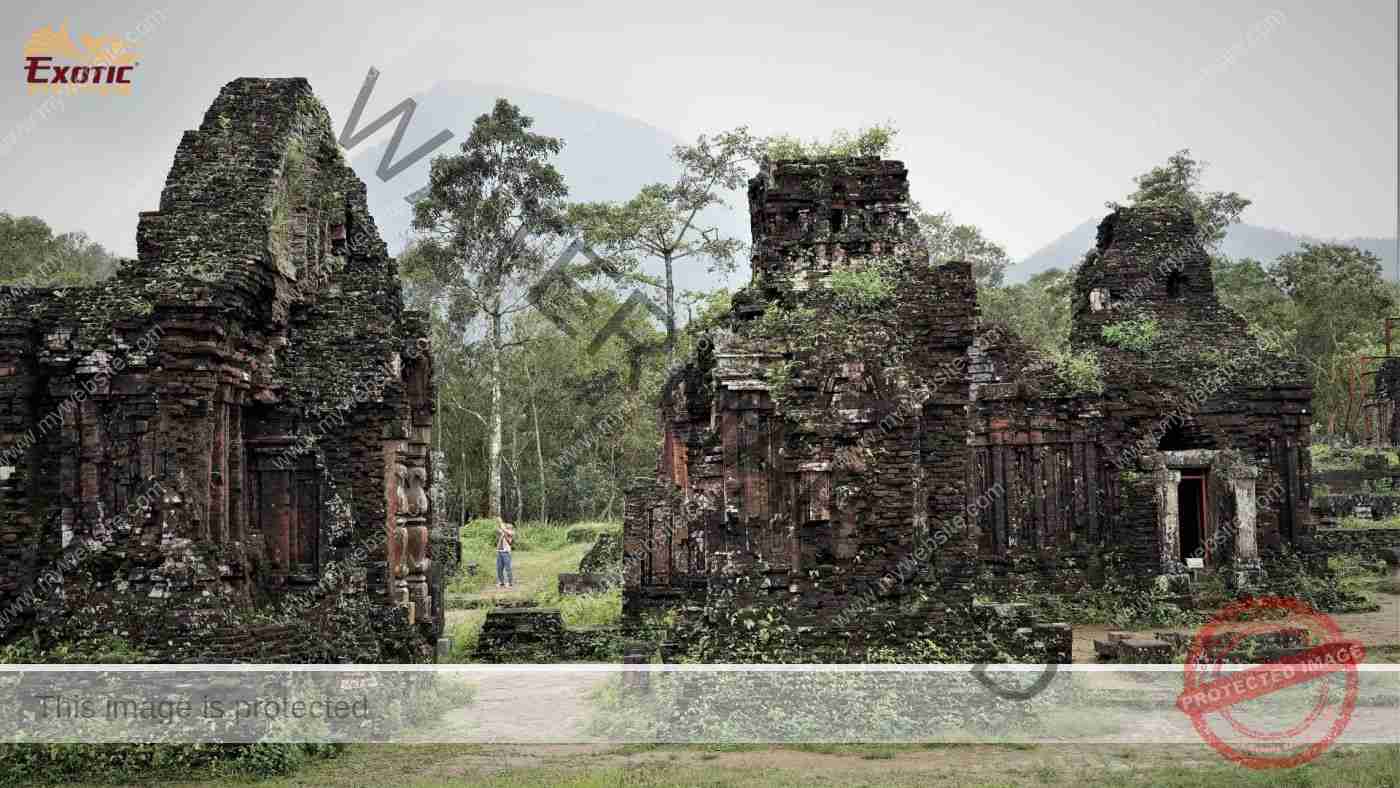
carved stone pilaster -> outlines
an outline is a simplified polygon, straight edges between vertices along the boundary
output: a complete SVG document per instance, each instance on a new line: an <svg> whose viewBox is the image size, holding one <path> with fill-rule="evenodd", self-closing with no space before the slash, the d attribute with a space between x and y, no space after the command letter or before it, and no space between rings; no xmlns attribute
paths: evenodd
<svg viewBox="0 0 1400 788"><path fill-rule="evenodd" d="M388 570L387 574L388 594L391 604L410 607L410 621L413 613L410 602L407 577L408 537L406 526L408 502L408 489L409 469L399 462L394 467L395 474L394 503L393 511L388 526L390 530L387 551Z"/></svg>
<svg viewBox="0 0 1400 788"><path fill-rule="evenodd" d="M396 567L394 599L408 607L411 622L430 621L433 613L429 579L431 564L429 556L429 524L430 504L428 494L427 445L414 440L409 442L406 449L398 453L399 463L395 466L398 480L397 491L396 532L400 541L399 561Z"/></svg>
<svg viewBox="0 0 1400 788"><path fill-rule="evenodd" d="M1259 473L1257 468L1244 465L1235 465L1230 469L1229 480L1234 493L1236 515L1234 541L1234 554L1232 564L1232 579L1234 587L1242 589L1258 586L1265 575L1257 551L1257 517L1256 484Z"/></svg>
<svg viewBox="0 0 1400 788"><path fill-rule="evenodd" d="M430 621L432 611L428 580L430 565L428 554L429 531L426 517L410 517L405 519L405 526L403 530L406 535L406 574L405 583L407 596L410 606L410 621Z"/></svg>
<svg viewBox="0 0 1400 788"><path fill-rule="evenodd" d="M1181 471L1158 465L1153 471L1157 499L1156 504L1159 551L1159 565L1163 575L1183 575L1186 569L1180 557L1180 531L1178 486L1181 480Z"/></svg>

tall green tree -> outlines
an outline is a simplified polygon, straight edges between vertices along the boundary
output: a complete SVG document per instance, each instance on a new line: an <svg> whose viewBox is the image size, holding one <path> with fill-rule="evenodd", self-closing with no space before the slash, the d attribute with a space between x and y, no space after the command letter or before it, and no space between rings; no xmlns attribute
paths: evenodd
<svg viewBox="0 0 1400 788"><path fill-rule="evenodd" d="M1016 335L1033 347L1047 353L1058 353L1067 349L1070 329L1070 299L1073 277L1059 268L1051 268L1034 275L1026 282L979 290L979 303L984 323L1002 323L1012 328Z"/></svg>
<svg viewBox="0 0 1400 788"><path fill-rule="evenodd" d="M1236 310L1250 323L1265 328L1278 335L1286 334L1294 330L1295 309L1293 303L1263 263L1252 258L1233 260L1221 257L1215 259L1213 264L1216 293L1221 303Z"/></svg>
<svg viewBox="0 0 1400 788"><path fill-rule="evenodd" d="M0 284L29 287L76 286L93 284L111 275L117 264L115 256L81 232L55 234L43 220L32 216L15 216L0 211Z"/></svg>
<svg viewBox="0 0 1400 788"><path fill-rule="evenodd" d="M418 236L407 256L407 267L422 271L426 280L438 286L446 312L465 332L471 323L482 322L486 352L485 375L489 390L487 479L487 516L501 516L504 358L507 350L519 344L510 338L511 317L530 308L528 289L559 249L568 224L565 216L567 189L552 160L563 148L562 140L532 132L533 120L505 99L498 99L491 113L479 116L457 155L439 157L433 160L426 196L415 204L412 226Z"/></svg>
<svg viewBox="0 0 1400 788"><path fill-rule="evenodd" d="M1329 432L1355 435L1358 426L1361 383L1358 379L1362 357L1382 353L1379 343L1383 321L1396 307L1395 287L1383 279L1381 260L1373 253L1340 244L1304 242L1299 251L1280 256L1268 273L1273 282L1289 300L1284 336L1292 339L1294 355L1311 368L1314 388L1314 409Z"/></svg>
<svg viewBox="0 0 1400 788"><path fill-rule="evenodd" d="M662 279L656 284L662 295L666 335L665 346L668 363L676 354L678 300L675 285L676 265L702 263L713 273L727 274L735 270L744 242L726 235L703 215L707 209L726 207L725 194L741 188L751 173L764 144L743 127L711 136L701 135L693 145L676 147L672 154L681 171L673 182L646 184L633 199L621 203L595 202L572 205L568 216L592 247L605 252L631 271L646 258L661 261Z"/></svg>
<svg viewBox="0 0 1400 788"><path fill-rule="evenodd" d="M617 335L595 348L592 341L616 315L623 302L607 288L590 289L591 299L581 299L569 316L575 332L563 333L543 310L528 310L512 317L511 336L519 343L503 360L502 443L501 455L502 517L513 520L616 518L620 514L623 492L629 482L653 469L658 438L651 393L656 391L665 372L658 353L646 357L639 382L633 382L633 359L628 342ZM452 518L484 514L488 497L491 387L487 379L489 349L485 342L453 343L459 332L449 326L443 309L435 311L435 365L440 406L434 425L434 442L444 461L444 511ZM662 335L649 315L633 310L622 327L638 342L660 348Z"/></svg>
<svg viewBox="0 0 1400 788"><path fill-rule="evenodd" d="M979 289L998 287L1003 283L1006 269L1013 263L1002 246L986 238L976 225L956 223L949 212L934 214L920 211L915 219L929 250L931 261L935 264L951 261L963 261L971 264Z"/></svg>

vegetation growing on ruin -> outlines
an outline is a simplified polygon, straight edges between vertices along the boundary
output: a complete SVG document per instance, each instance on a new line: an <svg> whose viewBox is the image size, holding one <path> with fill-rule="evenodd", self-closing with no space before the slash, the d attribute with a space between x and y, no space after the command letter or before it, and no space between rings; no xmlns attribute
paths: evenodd
<svg viewBox="0 0 1400 788"><path fill-rule="evenodd" d="M1091 348L1080 350L1058 350L1050 353L1048 359L1055 379L1062 386L1063 392L1071 395L1084 394L1101 394L1105 389L1102 368L1097 354Z"/></svg>
<svg viewBox="0 0 1400 788"><path fill-rule="evenodd" d="M766 378L770 396L787 418L797 418L802 409L801 390L818 388L823 381L839 373L852 360L863 361L867 378L877 387L909 384L905 367L910 348L896 340L900 333L895 315L901 284L906 284L905 275L892 260L877 258L836 267L822 284L805 293L801 306L769 305L760 318L744 326L742 335L756 346L764 345L782 353L782 358L768 363ZM891 400L903 395L891 391Z"/></svg>
<svg viewBox="0 0 1400 788"><path fill-rule="evenodd" d="M291 268L290 252L291 226L292 215L296 208L305 204L308 177L306 171L306 159L304 144L299 136L293 136L286 149L282 164L282 178L280 184L273 188L268 198L270 202L270 220L268 232L268 252L275 264L290 276L294 277L296 272Z"/></svg>
<svg viewBox="0 0 1400 788"><path fill-rule="evenodd" d="M835 157L861 157L888 156L893 150L898 131L893 124L877 124L854 131L838 130L825 140L814 138L804 140L793 135L783 134L772 137L766 143L766 154L770 160L793 160Z"/></svg>
<svg viewBox="0 0 1400 788"><path fill-rule="evenodd" d="M829 285L837 303L842 309L852 312L867 312L886 304L894 293L894 286L883 274L879 266L875 265L843 266L832 271L829 278Z"/></svg>
<svg viewBox="0 0 1400 788"><path fill-rule="evenodd" d="M1135 318L1118 322L1102 327L1102 337L1110 344L1125 350L1142 353L1151 349L1158 336L1159 323L1154 318L1140 316Z"/></svg>
<svg viewBox="0 0 1400 788"><path fill-rule="evenodd" d="M1102 624L1117 629L1136 629L1193 627L1205 622L1213 611L1242 596L1263 594L1297 599L1324 613L1368 612L1377 609L1369 594L1383 592L1384 565L1378 560L1367 561L1345 556L1332 556L1321 574L1307 568L1302 557L1288 549L1265 557L1266 578L1264 587L1243 592L1228 587L1224 569L1201 575L1186 594L1145 584L1124 554L1114 551L1093 558L1094 569L1077 565L1075 559L1067 559L1060 582L1084 570L1094 581L1070 592L1042 587L1034 572L1021 575L1017 589L1009 595L989 574L979 577L979 586L993 598L1011 598L1030 603L1045 618L1079 624Z"/></svg>

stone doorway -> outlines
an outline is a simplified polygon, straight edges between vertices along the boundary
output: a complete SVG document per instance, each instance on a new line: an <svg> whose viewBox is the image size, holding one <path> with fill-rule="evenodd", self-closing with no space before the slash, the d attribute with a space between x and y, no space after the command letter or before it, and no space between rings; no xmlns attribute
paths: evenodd
<svg viewBox="0 0 1400 788"><path fill-rule="evenodd" d="M1209 550L1208 525L1208 496L1207 471L1203 469L1183 469L1177 486L1178 494L1178 517L1180 560L1189 565L1190 558L1201 558L1206 564L1211 561L1213 551Z"/></svg>
<svg viewBox="0 0 1400 788"><path fill-rule="evenodd" d="M1164 451L1144 456L1141 467L1154 470L1157 493L1157 531L1161 572L1168 576L1179 576L1186 571L1188 558L1202 558L1202 566L1227 566L1233 570L1233 580L1240 587L1255 584L1262 575L1256 544L1256 481L1260 471L1246 462L1236 452L1197 449ZM1217 514L1218 509L1230 515Z"/></svg>

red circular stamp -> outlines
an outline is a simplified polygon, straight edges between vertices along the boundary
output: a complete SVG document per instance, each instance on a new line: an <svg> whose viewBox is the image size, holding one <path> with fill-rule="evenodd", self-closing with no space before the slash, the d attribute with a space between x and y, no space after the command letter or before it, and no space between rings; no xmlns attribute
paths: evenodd
<svg viewBox="0 0 1400 788"><path fill-rule="evenodd" d="M1287 768L1310 762L1333 744L1351 720L1359 685L1356 665L1364 659L1364 649L1359 642L1346 640L1333 620L1300 600L1278 596L1242 599L1224 608L1199 630L1188 652L1184 673L1184 688L1175 705L1188 716L1204 740L1230 760L1255 769ZM1277 655L1261 663L1253 656L1256 652Z"/></svg>

